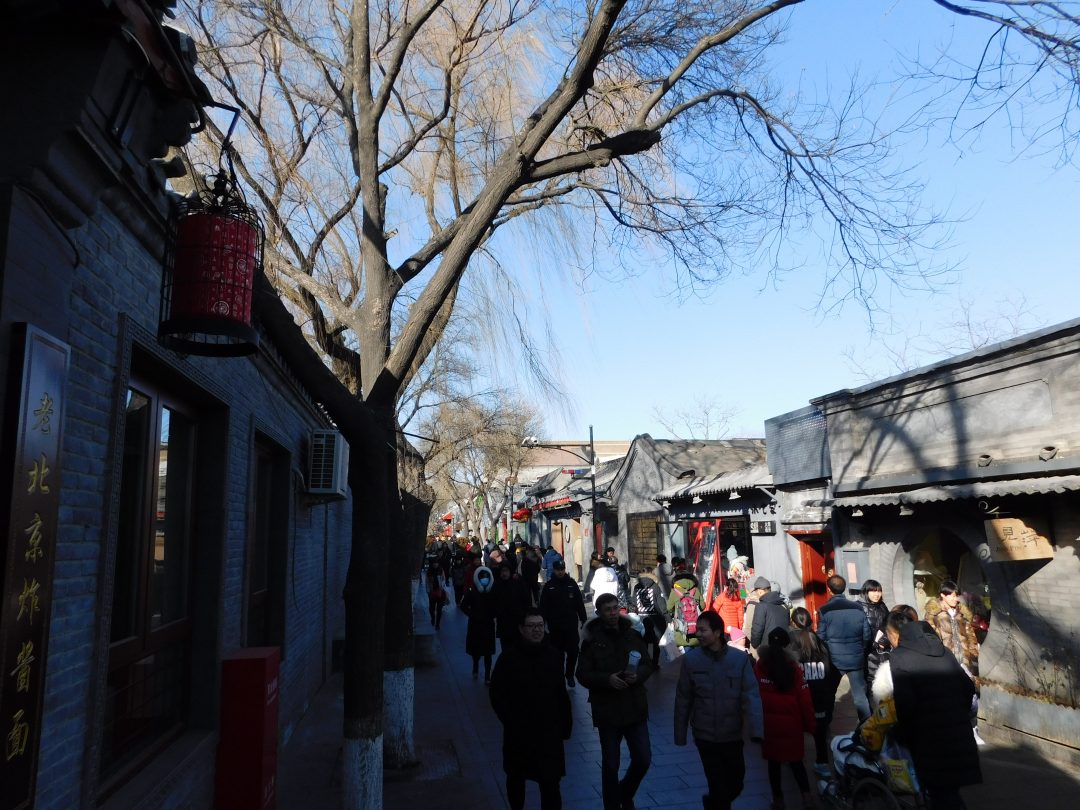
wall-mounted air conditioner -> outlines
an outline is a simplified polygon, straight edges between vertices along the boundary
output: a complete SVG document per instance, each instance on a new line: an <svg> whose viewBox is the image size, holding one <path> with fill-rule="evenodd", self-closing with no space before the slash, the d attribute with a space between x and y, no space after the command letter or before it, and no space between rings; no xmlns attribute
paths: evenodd
<svg viewBox="0 0 1080 810"><path fill-rule="evenodd" d="M347 494L349 446L339 431L331 429L318 429L312 431L311 437L306 492L311 495L326 497L345 498Z"/></svg>

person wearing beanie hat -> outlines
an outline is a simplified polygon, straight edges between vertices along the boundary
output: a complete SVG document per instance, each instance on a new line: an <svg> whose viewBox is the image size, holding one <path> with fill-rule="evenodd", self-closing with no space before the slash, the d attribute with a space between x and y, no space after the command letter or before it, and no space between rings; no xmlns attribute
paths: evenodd
<svg viewBox="0 0 1080 810"><path fill-rule="evenodd" d="M789 624L789 613L780 594L771 589L771 581L760 575L753 583L753 592L758 598L758 603L755 607L749 634L750 644L755 650L765 644L770 633L777 628L787 628Z"/></svg>

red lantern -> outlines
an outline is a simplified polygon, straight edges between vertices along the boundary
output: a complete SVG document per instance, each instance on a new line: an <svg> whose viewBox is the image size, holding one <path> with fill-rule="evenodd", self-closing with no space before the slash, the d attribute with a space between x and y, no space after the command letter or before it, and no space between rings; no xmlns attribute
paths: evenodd
<svg viewBox="0 0 1080 810"><path fill-rule="evenodd" d="M252 325L252 296L255 277L261 271L264 239L262 226L254 210L245 203L235 183L222 172L215 177L214 188L199 205L182 212L176 222L171 256L165 262L158 338L163 345L185 353L218 356L238 356L254 353L260 340Z"/></svg>

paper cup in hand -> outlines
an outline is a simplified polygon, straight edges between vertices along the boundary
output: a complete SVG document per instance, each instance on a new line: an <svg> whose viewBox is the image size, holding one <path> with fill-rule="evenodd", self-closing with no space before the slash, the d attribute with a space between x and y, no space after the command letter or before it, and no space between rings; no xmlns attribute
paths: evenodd
<svg viewBox="0 0 1080 810"><path fill-rule="evenodd" d="M627 667L628 671L635 672L638 665L641 659L641 655L639 651L634 650L629 652Z"/></svg>

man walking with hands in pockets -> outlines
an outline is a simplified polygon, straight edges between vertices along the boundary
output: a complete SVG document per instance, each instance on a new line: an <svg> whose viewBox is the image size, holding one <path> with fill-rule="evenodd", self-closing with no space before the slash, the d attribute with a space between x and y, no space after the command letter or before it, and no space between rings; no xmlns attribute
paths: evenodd
<svg viewBox="0 0 1080 810"><path fill-rule="evenodd" d="M764 731L762 704L757 680L749 654L727 646L722 618L712 610L700 614L697 624L698 647L690 649L682 659L679 679L676 690L674 717L674 743L680 746L686 745L688 726L693 728L693 737L701 758L709 791L702 799L704 810L730 810L732 802L742 793L745 775L743 744L744 717L749 729L751 742L761 743Z"/></svg>
<svg viewBox="0 0 1080 810"><path fill-rule="evenodd" d="M648 715L647 696L643 683L654 671L645 654L645 642L626 618L620 615L618 597L610 592L598 596L595 605L598 616L586 624L577 667L577 680L588 689L594 725L597 729L601 746L601 765L603 810L634 810L634 796L651 763L651 750L647 725ZM630 764L623 779L619 781L620 745L625 738L630 755Z"/></svg>

